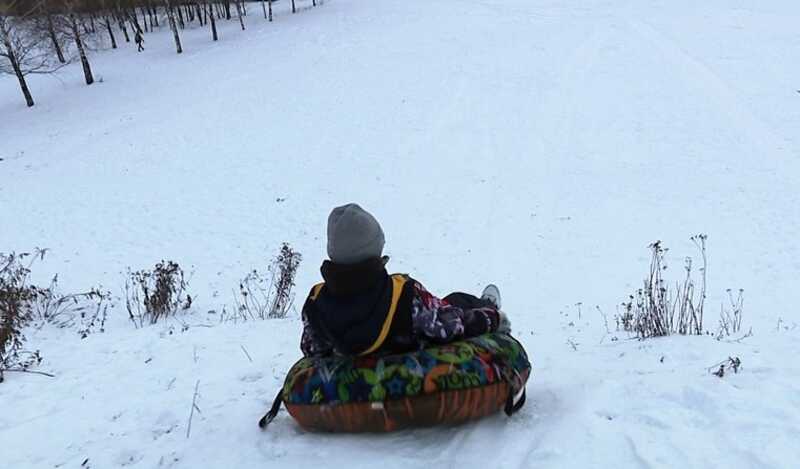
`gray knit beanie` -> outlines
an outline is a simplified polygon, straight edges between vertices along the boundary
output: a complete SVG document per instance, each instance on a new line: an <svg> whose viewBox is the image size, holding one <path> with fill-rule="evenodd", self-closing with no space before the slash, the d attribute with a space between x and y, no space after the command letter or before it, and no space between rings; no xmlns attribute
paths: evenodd
<svg viewBox="0 0 800 469"><path fill-rule="evenodd" d="M355 264L368 259L381 257L385 241L384 234L377 220L369 213L356 204L353 203L334 208L328 218L327 237L327 251L331 261L338 264Z"/></svg>

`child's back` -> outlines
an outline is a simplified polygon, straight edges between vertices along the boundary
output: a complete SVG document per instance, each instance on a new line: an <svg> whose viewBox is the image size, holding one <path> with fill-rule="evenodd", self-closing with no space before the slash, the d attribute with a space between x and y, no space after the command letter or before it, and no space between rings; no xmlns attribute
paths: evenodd
<svg viewBox="0 0 800 469"><path fill-rule="evenodd" d="M483 299L462 293L454 293L443 299L435 298L418 282L404 274L389 275L385 267L389 257L383 257L384 233L375 218L356 204L349 204L334 209L329 217L327 249L330 259L323 262L321 272L325 282L314 287L304 305L302 314L304 326L301 348L305 356L329 355L335 353L346 355L363 355L375 353L395 353L418 349L430 342L443 343L508 328L508 322L495 304L500 297L496 295Z"/></svg>

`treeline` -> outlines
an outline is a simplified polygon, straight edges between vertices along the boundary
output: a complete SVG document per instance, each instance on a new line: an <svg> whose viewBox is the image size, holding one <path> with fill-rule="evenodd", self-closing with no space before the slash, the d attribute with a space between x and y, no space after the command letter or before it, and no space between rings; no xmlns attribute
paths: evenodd
<svg viewBox="0 0 800 469"><path fill-rule="evenodd" d="M180 32L187 27L208 27L211 39L216 42L220 36L217 26L218 21L237 21L245 31L249 5L256 2L241 0L0 0L0 74L15 74L28 107L34 106L34 101L26 82L27 75L53 73L71 61L80 60L87 85L92 85L94 78L87 52L93 44L104 43L116 50L121 41L136 43L140 50L146 34L168 27L171 30L177 54L184 52ZM256 0L260 5L265 21L273 21L273 0ZM292 13L297 13L296 0L290 0ZM322 0L311 0L313 7Z"/></svg>

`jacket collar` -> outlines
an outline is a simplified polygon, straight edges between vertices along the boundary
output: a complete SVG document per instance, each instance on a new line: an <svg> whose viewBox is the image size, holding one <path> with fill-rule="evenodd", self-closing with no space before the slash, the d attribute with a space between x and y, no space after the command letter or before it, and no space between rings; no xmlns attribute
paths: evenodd
<svg viewBox="0 0 800 469"><path fill-rule="evenodd" d="M325 282L326 287L329 293L335 296L344 296L356 294L368 291L382 284L388 276L385 266L385 262L384 258L372 258L356 264L348 265L334 263L328 260L324 261L320 269Z"/></svg>

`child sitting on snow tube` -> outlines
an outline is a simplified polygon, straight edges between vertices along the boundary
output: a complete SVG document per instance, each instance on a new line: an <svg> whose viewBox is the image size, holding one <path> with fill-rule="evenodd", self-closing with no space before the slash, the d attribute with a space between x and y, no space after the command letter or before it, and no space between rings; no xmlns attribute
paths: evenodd
<svg viewBox="0 0 800 469"><path fill-rule="evenodd" d="M375 218L355 203L333 209L329 217L327 232L327 249L330 260L323 261L321 271L324 282L313 287L302 309L303 330L301 348L305 358L293 368L286 386L301 363L307 372L322 360L338 369L343 366L361 370L369 360L353 360L358 357L375 358L417 354L425 349L490 334L497 335L489 346L483 343L474 354L491 354L498 339L507 350L509 346L500 335L519 345L510 335L510 322L500 310L500 296L497 287L489 285L480 298L464 293L454 293L440 299L432 295L417 281L406 275L399 274L389 275L385 267L389 257L383 256L384 234ZM508 383L503 392L519 391L527 377L527 359L523 350L516 370L510 364L507 371L525 372L524 380L517 376L515 387ZM313 419L297 419L304 426L314 429L337 430L328 423L320 428ZM280 394L272 410L261 422L263 427L273 418L282 399ZM481 359L476 366L502 368ZM285 401L290 395L290 390L284 389L282 396ZM458 346L475 351L474 344ZM357 431L352 425L342 429ZM325 400L317 396L316 405ZM342 400L327 399L334 404ZM389 423L387 429L394 429L395 425ZM373 394L371 399L373 407L376 398Z"/></svg>
<svg viewBox="0 0 800 469"><path fill-rule="evenodd" d="M329 216L327 232L328 239L327 248L330 259L323 262L321 271L324 281L313 288L302 310L304 328L301 343L303 356L352 355L364 355L374 353L400 353L417 350L431 342L439 344L498 331L508 332L509 324L499 309L499 294L495 287L488 287L482 299L463 293L454 293L442 299L433 296L418 282L407 276L388 274L385 267L389 257L383 257L384 233L375 218L355 203L335 208Z"/></svg>

